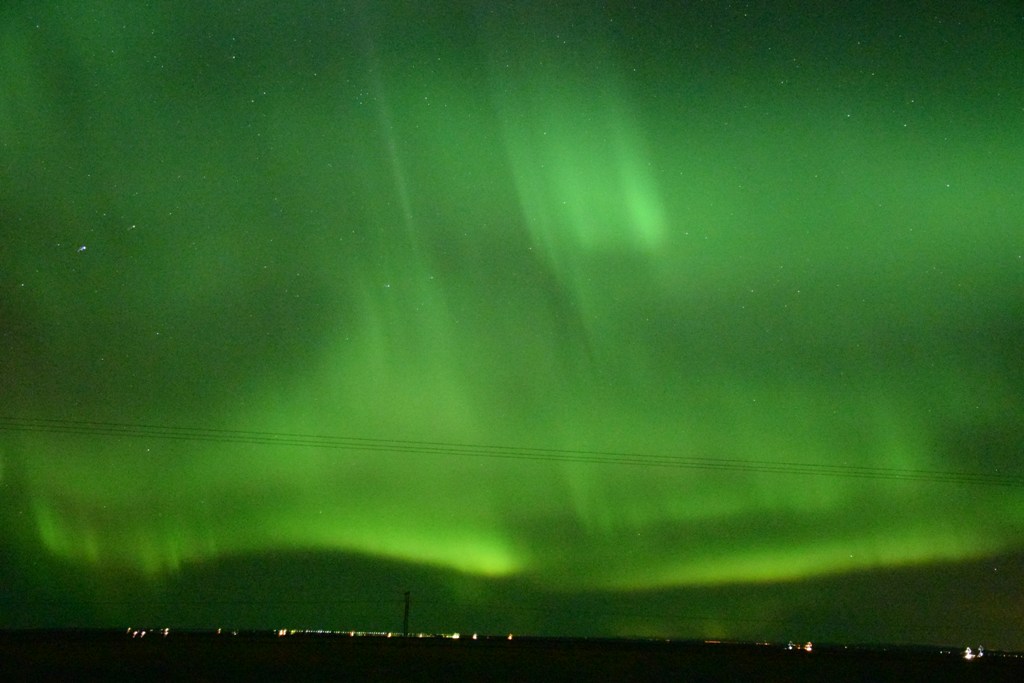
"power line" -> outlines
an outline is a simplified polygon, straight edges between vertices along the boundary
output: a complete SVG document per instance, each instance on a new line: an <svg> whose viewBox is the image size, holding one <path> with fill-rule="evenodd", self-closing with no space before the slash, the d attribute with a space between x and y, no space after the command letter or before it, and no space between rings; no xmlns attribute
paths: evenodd
<svg viewBox="0 0 1024 683"><path fill-rule="evenodd" d="M513 460L674 468L716 471L896 480L1010 487L1024 487L1024 476L964 471L950 471L863 466L661 455L625 452L523 447L303 434L107 422L14 417L0 416L0 431L32 432L94 436L147 438L212 443L249 444L263 446L285 446L356 451L475 457Z"/></svg>

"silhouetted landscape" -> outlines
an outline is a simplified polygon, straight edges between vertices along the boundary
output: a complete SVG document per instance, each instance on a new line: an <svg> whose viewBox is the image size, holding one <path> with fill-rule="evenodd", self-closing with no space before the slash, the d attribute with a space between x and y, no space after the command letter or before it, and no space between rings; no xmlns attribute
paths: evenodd
<svg viewBox="0 0 1024 683"><path fill-rule="evenodd" d="M890 680L969 681L1019 680L1024 671L1024 654L1000 652L971 652L939 647L836 646L810 644L738 643L711 641L663 641L648 639L571 639L455 634L414 635L305 632L177 632L161 629L129 629L125 631L77 630L8 631L0 635L0 669L6 676L75 679L110 677L221 679L227 676L275 680L331 677L361 680L770 680L886 681Z"/></svg>

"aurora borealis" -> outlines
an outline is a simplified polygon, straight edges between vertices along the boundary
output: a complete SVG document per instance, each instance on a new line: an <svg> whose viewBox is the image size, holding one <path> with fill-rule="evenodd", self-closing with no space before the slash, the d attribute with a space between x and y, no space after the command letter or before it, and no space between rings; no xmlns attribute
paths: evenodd
<svg viewBox="0 0 1024 683"><path fill-rule="evenodd" d="M395 629L401 591L412 591L417 629L603 635L961 642L1023 648L1024 500L1024 19L1019 3L763 3L564 3L160 2L8 2L0 12L0 577L0 626L120 626L147 620L163 625Z"/></svg>

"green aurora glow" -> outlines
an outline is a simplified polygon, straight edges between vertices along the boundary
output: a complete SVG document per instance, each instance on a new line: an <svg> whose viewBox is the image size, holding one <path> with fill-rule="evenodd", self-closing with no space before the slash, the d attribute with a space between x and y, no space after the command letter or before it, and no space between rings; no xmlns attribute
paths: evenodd
<svg viewBox="0 0 1024 683"><path fill-rule="evenodd" d="M458 2L443 11L313 4L228 3L95 3L18 3L0 12L0 172L1 480L7 548L33 549L86 575L123 571L159 584L198 567L268 552L335 552L528 585L539 591L614 595L705 586L766 586L908 566L943 568L1024 550L1024 508L1019 465L1024 443L1024 125L1024 24L1014 3L991 3L973 15L883 17L859 7L821 18L804 7L779 16L708 8L665 14L524 5L500 11ZM145 431L119 436L29 429L11 417L550 449L743 461L732 470L460 455L453 447L422 453L157 438ZM881 477L799 475L792 463L880 469ZM1005 479L944 483L897 471L978 473ZM628 623L635 633L673 627L654 620Z"/></svg>

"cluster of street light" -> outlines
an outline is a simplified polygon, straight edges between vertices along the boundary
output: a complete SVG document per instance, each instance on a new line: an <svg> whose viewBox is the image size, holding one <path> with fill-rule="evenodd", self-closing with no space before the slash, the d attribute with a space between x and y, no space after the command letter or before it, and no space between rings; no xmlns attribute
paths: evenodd
<svg viewBox="0 0 1024 683"><path fill-rule="evenodd" d="M166 638L170 632L170 628L154 629L136 629L128 626L126 633L132 638L143 638L148 634L159 635Z"/></svg>
<svg viewBox="0 0 1024 683"><path fill-rule="evenodd" d="M299 636L337 636L379 638L419 638L460 640L464 638L460 632L444 633L411 633L360 631L351 630L345 631L318 629L295 629L282 628L271 631L273 635L278 637ZM142 639L148 635L164 637L169 636L171 629L167 627L154 629L128 627L125 632L131 639ZM984 646L978 644L977 648L967 647L962 652L963 659L970 661L982 658L986 653ZM811 652L815 649L812 641L802 643L789 641L785 647L786 651ZM474 633L466 638L475 641L479 639L494 640L499 638L495 636L484 636ZM239 631L218 629L214 632L217 636L227 634L238 637ZM510 641L515 637L511 632L500 638ZM706 639L705 644L717 644L722 641ZM1019 653L1006 653L1005 656L1022 657ZM760 642L756 645L770 645L770 643ZM951 654L949 650L944 650L942 654ZM257 630L251 634L266 633Z"/></svg>

